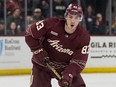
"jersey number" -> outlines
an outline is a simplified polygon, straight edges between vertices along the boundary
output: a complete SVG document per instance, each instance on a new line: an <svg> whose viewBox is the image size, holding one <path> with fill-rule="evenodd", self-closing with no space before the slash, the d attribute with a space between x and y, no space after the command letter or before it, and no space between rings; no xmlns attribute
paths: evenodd
<svg viewBox="0 0 116 87"><path fill-rule="evenodd" d="M89 52L89 46L84 46L82 49L81 53L84 54L88 54Z"/></svg>
<svg viewBox="0 0 116 87"><path fill-rule="evenodd" d="M44 27L44 25L43 20L41 21L36 22L36 27L38 31Z"/></svg>

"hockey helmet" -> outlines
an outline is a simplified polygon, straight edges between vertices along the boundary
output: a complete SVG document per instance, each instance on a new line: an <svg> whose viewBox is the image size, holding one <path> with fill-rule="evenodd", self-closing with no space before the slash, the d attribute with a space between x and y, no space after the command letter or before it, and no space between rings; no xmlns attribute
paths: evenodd
<svg viewBox="0 0 116 87"><path fill-rule="evenodd" d="M67 16L69 14L67 13L78 15L80 16L80 21L82 21L83 15L82 7L78 4L76 3L71 3L73 4L69 4L65 12L64 16Z"/></svg>

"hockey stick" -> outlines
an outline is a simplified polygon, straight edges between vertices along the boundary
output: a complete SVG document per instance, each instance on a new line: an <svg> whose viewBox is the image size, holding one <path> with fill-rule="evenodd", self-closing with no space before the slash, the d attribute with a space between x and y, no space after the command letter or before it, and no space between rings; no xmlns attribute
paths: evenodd
<svg viewBox="0 0 116 87"><path fill-rule="evenodd" d="M54 68L47 63L47 67L52 70L54 74L59 78L57 79L61 79L61 77L59 73L54 69L56 68Z"/></svg>
<svg viewBox="0 0 116 87"><path fill-rule="evenodd" d="M54 69L56 68L54 68L47 63L46 63L48 68L53 71L53 72L57 77L60 81L61 77L59 73ZM69 87L67 86L62 86L65 87Z"/></svg>

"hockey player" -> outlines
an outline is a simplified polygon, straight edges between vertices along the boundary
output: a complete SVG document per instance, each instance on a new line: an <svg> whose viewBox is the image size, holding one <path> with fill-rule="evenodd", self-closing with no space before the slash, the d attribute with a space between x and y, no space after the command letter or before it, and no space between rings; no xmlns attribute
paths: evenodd
<svg viewBox="0 0 116 87"><path fill-rule="evenodd" d="M86 30L79 24L82 20L83 16L83 12L81 7L80 5L76 3L73 3L68 6L64 15L64 18L66 19L50 18L46 19L41 21L39 21L34 24L33 24L28 28L26 30L25 40L30 49L33 54L32 61L33 66L32 71L31 87L51 87L51 80L52 78L56 78L58 81L60 87L86 87L85 83L80 74L84 68L86 64L88 57L88 47L90 40L90 36ZM58 79L54 73L48 68L46 63L48 63L50 66L54 67L61 76L61 79Z"/></svg>

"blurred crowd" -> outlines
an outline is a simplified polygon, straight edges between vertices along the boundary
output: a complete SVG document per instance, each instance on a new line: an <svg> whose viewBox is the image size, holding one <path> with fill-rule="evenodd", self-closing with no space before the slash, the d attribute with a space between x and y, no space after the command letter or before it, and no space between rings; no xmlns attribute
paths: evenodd
<svg viewBox="0 0 116 87"><path fill-rule="evenodd" d="M4 0L0 0L0 36L5 36L6 33L6 36L23 36L24 34L24 32L27 26L40 20L42 20L46 18L50 17L50 0L27 0L27 15L25 18L25 0L7 0L6 3L6 14L7 12L6 18L7 16L6 20L7 20L5 24L4 17L5 19L4 10ZM53 17L63 18L64 17L64 13L66 8L69 3L74 2L78 2L81 4L84 12L84 16L83 23L86 28L91 35L107 35L109 34L109 30L108 23L105 19L104 14L103 15L102 11L96 11L96 8L90 3L79 2L80 1L82 1L82 0L52 0L53 1L52 6L53 4ZM116 16L115 16L112 21L112 34L116 35ZM5 31L5 25L7 29ZM85 1L87 0L83 0L83 1ZM88 0L89 1L91 0Z"/></svg>

